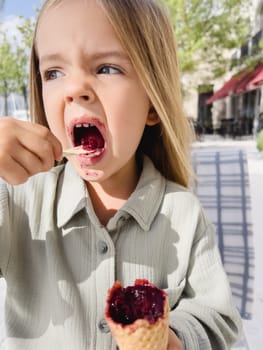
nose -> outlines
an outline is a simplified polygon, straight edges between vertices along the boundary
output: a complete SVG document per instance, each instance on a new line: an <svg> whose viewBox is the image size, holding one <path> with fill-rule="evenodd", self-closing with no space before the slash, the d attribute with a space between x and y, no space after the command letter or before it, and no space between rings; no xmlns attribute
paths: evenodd
<svg viewBox="0 0 263 350"><path fill-rule="evenodd" d="M64 98L66 103L71 103L73 102L81 104L91 103L94 102L96 96L90 82L83 75L72 77L66 81L65 93Z"/></svg>

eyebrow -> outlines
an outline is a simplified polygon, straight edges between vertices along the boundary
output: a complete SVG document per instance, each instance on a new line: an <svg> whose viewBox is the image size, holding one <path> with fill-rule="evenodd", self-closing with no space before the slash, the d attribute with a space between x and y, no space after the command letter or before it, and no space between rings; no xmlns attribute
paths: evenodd
<svg viewBox="0 0 263 350"><path fill-rule="evenodd" d="M117 51L106 51L96 52L92 54L87 54L86 57L90 60L95 60L111 58L119 58L124 60L130 62L128 55L124 52L116 50ZM48 54L38 57L42 64L44 62L54 61L58 61L67 62L67 61L64 56L59 53L56 53L52 54Z"/></svg>
<svg viewBox="0 0 263 350"><path fill-rule="evenodd" d="M125 52L115 50L117 51L111 51L99 52L89 55L88 56L93 59L98 59L111 57L115 57L120 58L125 60L130 61L128 56Z"/></svg>
<svg viewBox="0 0 263 350"><path fill-rule="evenodd" d="M66 61L64 57L60 54L45 54L47 55L39 56L39 62L43 63L44 62L54 61L58 60L62 61Z"/></svg>

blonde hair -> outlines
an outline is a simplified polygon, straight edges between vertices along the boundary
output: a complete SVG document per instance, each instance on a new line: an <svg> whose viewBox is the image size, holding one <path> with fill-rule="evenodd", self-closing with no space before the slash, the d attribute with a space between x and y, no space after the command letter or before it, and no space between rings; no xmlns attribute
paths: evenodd
<svg viewBox="0 0 263 350"><path fill-rule="evenodd" d="M120 41L127 53L148 95L154 110L159 115L160 123L154 126L146 126L137 154L146 153L152 160L156 168L168 179L187 187L191 178L192 172L190 157L190 147L193 137L191 128L182 108L182 100L177 49L172 25L167 8L157 0L96 0L104 10ZM36 116L35 121L47 126L41 92L41 81L38 69L38 59L36 49L36 41L35 34L31 58L31 76L30 80L31 94L31 115ZM47 0L40 13L36 27L36 31L39 21L48 9L62 2L64 0Z"/></svg>

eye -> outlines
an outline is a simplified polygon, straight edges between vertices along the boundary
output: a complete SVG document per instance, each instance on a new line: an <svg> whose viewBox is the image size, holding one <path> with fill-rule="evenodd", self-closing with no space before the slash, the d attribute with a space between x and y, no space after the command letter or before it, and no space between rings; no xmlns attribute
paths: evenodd
<svg viewBox="0 0 263 350"><path fill-rule="evenodd" d="M64 74L60 71L56 69L52 69L50 70L46 70L48 71L44 72L44 80L46 81L50 80L54 80L63 76Z"/></svg>
<svg viewBox="0 0 263 350"><path fill-rule="evenodd" d="M118 68L114 66L109 65L105 65L101 67L100 67L97 73L98 74L122 74L122 71Z"/></svg>

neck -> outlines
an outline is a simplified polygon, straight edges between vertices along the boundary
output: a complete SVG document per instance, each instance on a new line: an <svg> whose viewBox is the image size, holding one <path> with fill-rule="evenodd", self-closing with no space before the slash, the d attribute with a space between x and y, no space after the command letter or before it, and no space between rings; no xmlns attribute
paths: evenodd
<svg viewBox="0 0 263 350"><path fill-rule="evenodd" d="M128 198L128 197L122 198L113 196L106 191L102 188L99 189L99 192L97 187L92 186L88 186L89 193L93 206L95 212L101 224L106 225L110 219L110 218L114 216L117 211L124 205Z"/></svg>
<svg viewBox="0 0 263 350"><path fill-rule="evenodd" d="M88 182L87 186L94 210L98 218L103 225L107 224L111 217L113 217L118 210L123 207L126 202L134 190L137 184L139 177L137 169L132 174L130 173L126 176L123 174L117 178L107 180L101 183L97 182Z"/></svg>

